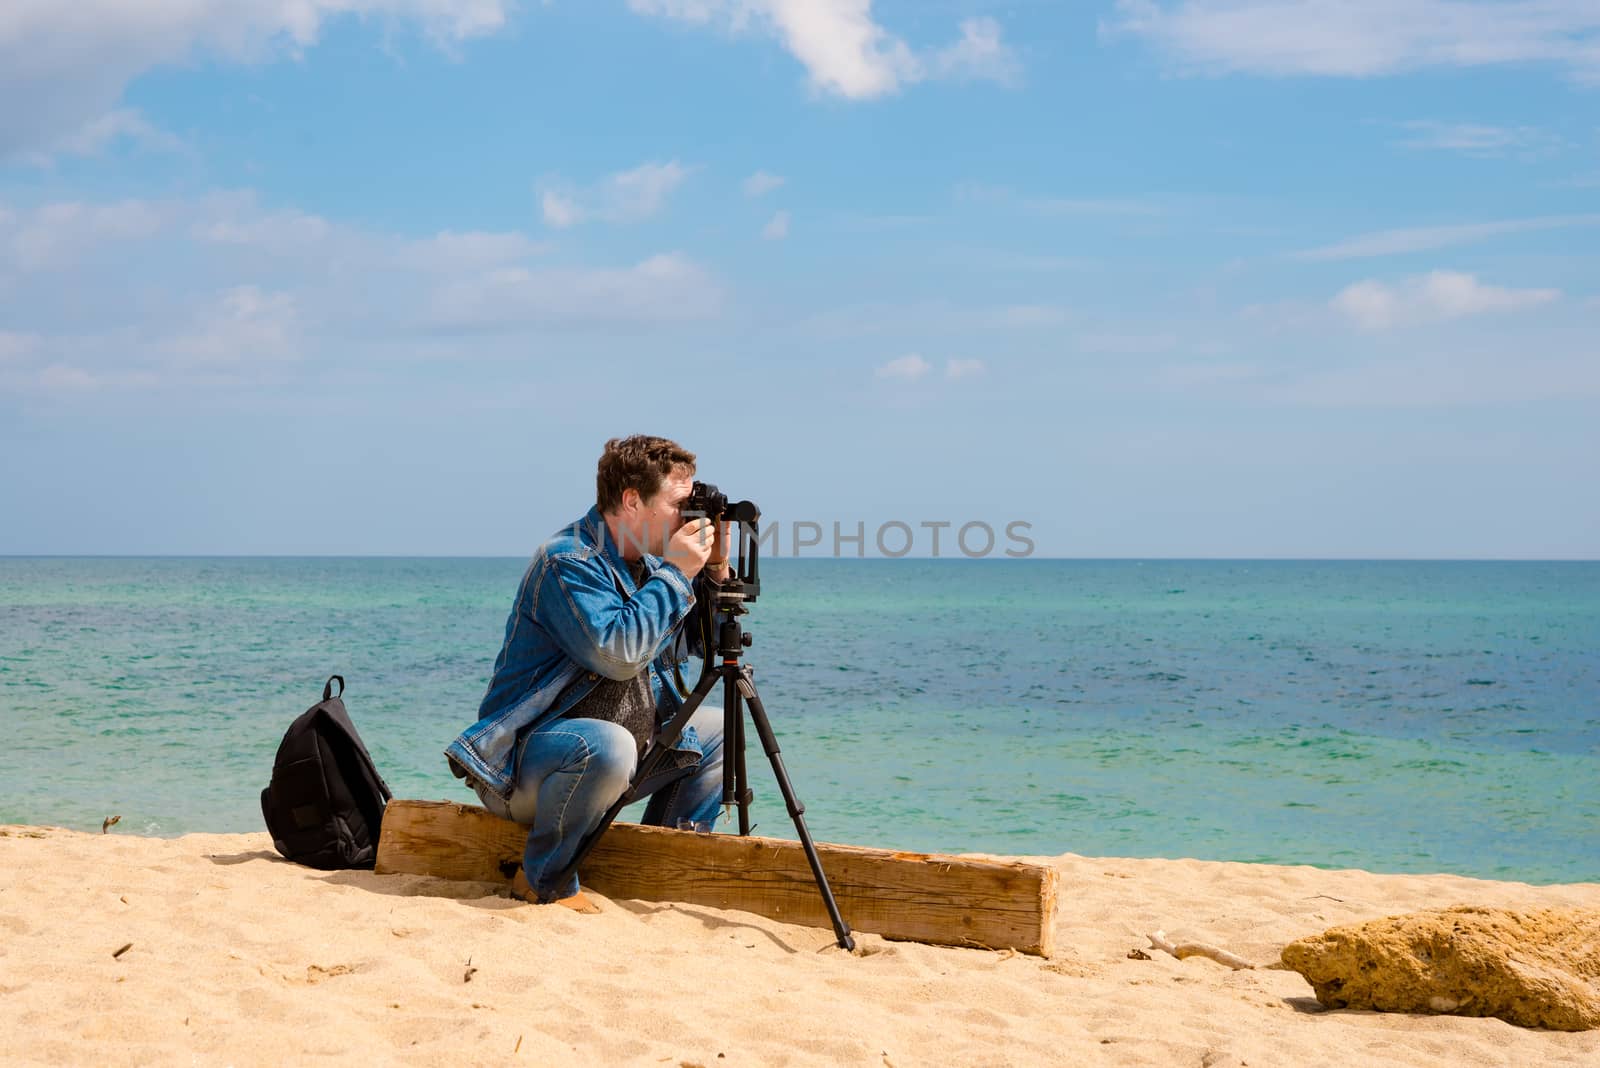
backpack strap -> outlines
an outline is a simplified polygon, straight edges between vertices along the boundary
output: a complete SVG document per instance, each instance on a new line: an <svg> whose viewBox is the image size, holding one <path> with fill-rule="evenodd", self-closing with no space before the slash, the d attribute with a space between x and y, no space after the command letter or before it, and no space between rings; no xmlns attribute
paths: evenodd
<svg viewBox="0 0 1600 1068"><path fill-rule="evenodd" d="M326 701L336 697L341 697L345 689L345 681L343 676L335 674L330 677L325 685L323 693L323 700ZM339 685L339 690L338 694L334 694L332 690L333 683L336 679Z"/></svg>

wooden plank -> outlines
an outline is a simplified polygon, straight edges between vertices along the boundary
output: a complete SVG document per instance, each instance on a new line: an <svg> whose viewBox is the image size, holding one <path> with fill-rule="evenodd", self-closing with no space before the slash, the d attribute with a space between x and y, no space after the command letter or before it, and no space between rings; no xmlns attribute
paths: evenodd
<svg viewBox="0 0 1600 1068"><path fill-rule="evenodd" d="M1051 953L1057 872L1041 865L818 843L816 848L842 916L853 929L889 938L949 945L1006 948L1046 957ZM583 884L611 898L673 901L744 911L795 924L832 927L800 843L779 839L690 832L616 822L579 870ZM419 874L455 880L507 882L519 866L527 830L475 806L433 801L394 800L385 811L376 862L378 874Z"/></svg>

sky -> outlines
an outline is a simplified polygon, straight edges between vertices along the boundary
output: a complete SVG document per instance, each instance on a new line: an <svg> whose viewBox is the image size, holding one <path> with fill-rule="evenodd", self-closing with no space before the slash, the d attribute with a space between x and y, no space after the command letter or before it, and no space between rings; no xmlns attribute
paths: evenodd
<svg viewBox="0 0 1600 1068"><path fill-rule="evenodd" d="M698 453L700 476L760 505L777 555L932 555L1003 555L1020 523L1032 555L1062 557L1600 559L1600 7L1591 0L547 0L9 0L0 7L0 554L524 555L592 504L595 459L610 436L662 433Z"/></svg>

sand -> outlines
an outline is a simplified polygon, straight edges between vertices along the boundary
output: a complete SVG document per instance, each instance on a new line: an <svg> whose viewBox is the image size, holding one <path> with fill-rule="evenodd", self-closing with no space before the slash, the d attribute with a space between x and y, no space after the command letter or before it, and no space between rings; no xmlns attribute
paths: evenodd
<svg viewBox="0 0 1600 1068"><path fill-rule="evenodd" d="M894 1065L1106 1064L1111 1065L1600 1065L1600 1032L1569 1034L1523 1030L1496 1020L1321 1011L1298 974L1274 970L1232 971L1205 959L1128 959L1148 931L1213 943L1264 964L1289 940L1338 924L1449 904L1600 907L1600 884L1541 887L1440 875L1408 876L1185 860L1046 858L1062 875L1054 959L886 941L863 934L858 957L838 951L829 932L703 907L604 899L595 917L512 901L493 886L359 872L321 873L281 861L264 834L148 838L25 827L0 827L0 1063L13 1064L281 1064L357 1060L378 1064Z"/></svg>

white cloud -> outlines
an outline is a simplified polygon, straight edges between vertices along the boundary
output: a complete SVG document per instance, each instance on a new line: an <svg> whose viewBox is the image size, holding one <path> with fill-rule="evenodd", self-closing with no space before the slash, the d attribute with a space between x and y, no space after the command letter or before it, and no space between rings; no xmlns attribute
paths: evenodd
<svg viewBox="0 0 1600 1068"><path fill-rule="evenodd" d="M0 8L0 100L29 102L28 107L0 107L0 158L41 151L75 137L128 136L138 124L116 106L126 85L145 70L202 56L251 63L313 46L327 21L349 15L415 25L439 46L447 48L503 28L514 0L167 0L139 3L117 0L7 0Z"/></svg>
<svg viewBox="0 0 1600 1068"><path fill-rule="evenodd" d="M913 353L889 361L875 368L874 375L879 379L906 382L920 381L932 371L932 365L919 354ZM970 379L984 374L987 370L984 361L977 359L954 358L945 360L944 376L950 380Z"/></svg>
<svg viewBox="0 0 1600 1068"><path fill-rule="evenodd" d="M1364 234L1332 244L1293 253L1291 258L1309 261L1327 261L1374 257L1426 251L1475 243L1504 235L1600 225L1600 214L1551 216L1458 225L1387 230Z"/></svg>
<svg viewBox="0 0 1600 1068"><path fill-rule="evenodd" d="M38 377L39 385L48 390L85 390L95 388L97 382L95 378L81 369L59 364L55 364L40 370Z"/></svg>
<svg viewBox="0 0 1600 1068"><path fill-rule="evenodd" d="M56 202L43 205L15 219L13 232L0 243L0 268L11 266L25 273L71 266L87 250L115 242L137 241L153 236L163 227L170 212L169 206L157 202L129 199L111 203Z"/></svg>
<svg viewBox="0 0 1600 1068"><path fill-rule="evenodd" d="M1565 70L1581 82L1600 82L1600 5L1587 0L1300 0L1117 0L1115 16L1101 23L1103 36L1134 35L1151 41L1190 71L1264 74L1369 77L1421 69L1547 63Z"/></svg>
<svg viewBox="0 0 1600 1068"><path fill-rule="evenodd" d="M265 291L254 285L232 287L220 294L211 306L198 315L192 329L161 345L174 364L180 367L251 365L259 362L291 359L298 356L299 312L295 298L290 293Z"/></svg>
<svg viewBox="0 0 1600 1068"><path fill-rule="evenodd" d="M191 229L193 236L203 241L223 245L247 246L274 251L296 250L319 244L329 237L332 231L331 225L321 217L292 209L258 214L251 199L242 213L233 211L223 203L218 203L222 213L217 217L196 222Z"/></svg>
<svg viewBox="0 0 1600 1068"><path fill-rule="evenodd" d="M293 208L269 210L262 207L252 192L209 195L194 209L198 217L189 226L190 237L205 244L236 247L288 258L311 255L370 267L377 264L427 273L445 273L483 269L518 261L549 252L552 247L515 231L444 231L419 239L366 233Z"/></svg>
<svg viewBox="0 0 1600 1068"><path fill-rule="evenodd" d="M206 296L198 302L190 302L187 317L180 321L154 314L139 317L137 324L61 331L48 338L33 334L23 354L50 354L50 364L39 369L0 375L0 386L52 392L80 392L220 382L252 384L281 375L283 366L302 356L303 323L295 295L240 284Z"/></svg>
<svg viewBox="0 0 1600 1068"><path fill-rule="evenodd" d="M113 360L93 362L93 354L85 352L78 339L52 339L52 344L39 346L37 360L7 368L0 360L0 392L79 394L101 391L147 388L159 384L159 375L149 367L131 365L129 354L130 335L125 333L108 340L117 345L117 357Z"/></svg>
<svg viewBox="0 0 1600 1068"><path fill-rule="evenodd" d="M910 354L892 360L875 369L875 377L882 379L890 379L909 382L918 380L925 376L931 368L930 364L918 354Z"/></svg>
<svg viewBox="0 0 1600 1068"><path fill-rule="evenodd" d="M967 19L961 25L961 38L949 47L918 55L906 42L877 24L872 15L872 0L629 0L629 7L637 14L675 19L697 25L718 25L735 34L757 32L777 37L806 69L815 90L854 99L868 99L893 93L908 85L931 78L978 78L1014 85L1021 66L1001 39L1000 25L989 18Z"/></svg>
<svg viewBox="0 0 1600 1068"><path fill-rule="evenodd" d="M482 269L512 263L550 252L552 247L548 243L535 242L519 232L470 231L466 232L443 231L429 238L405 241L399 255L399 262L421 271L440 272Z"/></svg>
<svg viewBox="0 0 1600 1068"><path fill-rule="evenodd" d="M786 181L784 177L759 170L746 178L742 184L743 192L748 197L754 198L762 196L784 185Z"/></svg>
<svg viewBox="0 0 1600 1068"><path fill-rule="evenodd" d="M681 184L688 174L688 169L674 160L664 164L646 163L631 170L614 175L608 181L606 191L609 202L598 214L607 218L606 211L617 221L629 221L650 217L659 211L667 196Z"/></svg>
<svg viewBox="0 0 1600 1068"><path fill-rule="evenodd" d="M628 268L501 268L440 286L432 295L424 325L437 330L506 330L538 325L571 326L669 323L711 318L721 310L721 289L703 269L678 253L658 254Z"/></svg>
<svg viewBox="0 0 1600 1068"><path fill-rule="evenodd" d="M1389 285L1373 280L1362 281L1347 287L1334 297L1329 305L1363 329L1380 330L1488 313L1521 310L1553 302L1562 295L1555 289L1512 289L1482 284L1474 275L1459 272L1435 271L1426 275L1409 279L1397 285Z"/></svg>
<svg viewBox="0 0 1600 1068"><path fill-rule="evenodd" d="M781 240L787 237L789 232L790 218L789 212L785 210L778 210L762 229L761 236L767 240Z"/></svg>
<svg viewBox="0 0 1600 1068"><path fill-rule="evenodd" d="M1380 283L1370 280L1353 284L1340 292L1330 303L1333 308L1367 329L1378 329L1393 326L1400 310L1401 298L1395 291Z"/></svg>
<svg viewBox="0 0 1600 1068"><path fill-rule="evenodd" d="M993 17L967 18L960 23L961 39L934 53L927 64L932 75L937 78L992 81L1003 86L1014 87L1021 85L1022 67L1016 55L1003 43L1001 25Z"/></svg>
<svg viewBox="0 0 1600 1068"><path fill-rule="evenodd" d="M1414 120L1399 124L1412 135L1400 143L1404 147L1415 149L1451 151L1478 157L1496 157L1510 154L1535 155L1556 151L1564 144L1560 138L1540 128L1528 126L1501 126L1467 123Z"/></svg>
<svg viewBox="0 0 1600 1068"><path fill-rule="evenodd" d="M617 266L575 266L543 262L550 249L519 232L441 232L423 237L373 231L283 207L261 205L250 193L216 193L185 201L57 204L28 209L0 228L0 391L111 389L120 386L234 386L320 374L332 366L349 367L379 352L426 360L481 351L527 351L526 336L569 328L649 326L662 329L715 317L723 310L723 288L707 271L681 255L668 253ZM504 345L460 338L490 332L507 334ZM18 236L28 270L18 271ZM141 234L153 238L131 249L127 243Z"/></svg>
<svg viewBox="0 0 1600 1068"><path fill-rule="evenodd" d="M633 223L652 217L660 211L668 197L689 175L691 169L674 160L666 163L648 162L629 170L615 173L588 189L570 189L559 178L549 182L541 197L541 207L544 221L554 228L568 228L590 219L615 223Z"/></svg>
<svg viewBox="0 0 1600 1068"><path fill-rule="evenodd" d="M167 151L179 151L186 147L179 138L154 126L136 109L119 108L88 121L78 128L34 150L21 153L22 159L35 165L48 166L59 155L88 156L97 155L115 143L126 141L148 148Z"/></svg>
<svg viewBox="0 0 1600 1068"><path fill-rule="evenodd" d="M567 228L578 224L583 218L583 212L573 199L550 191L545 191L541 198L542 216L547 225L557 228Z"/></svg>

